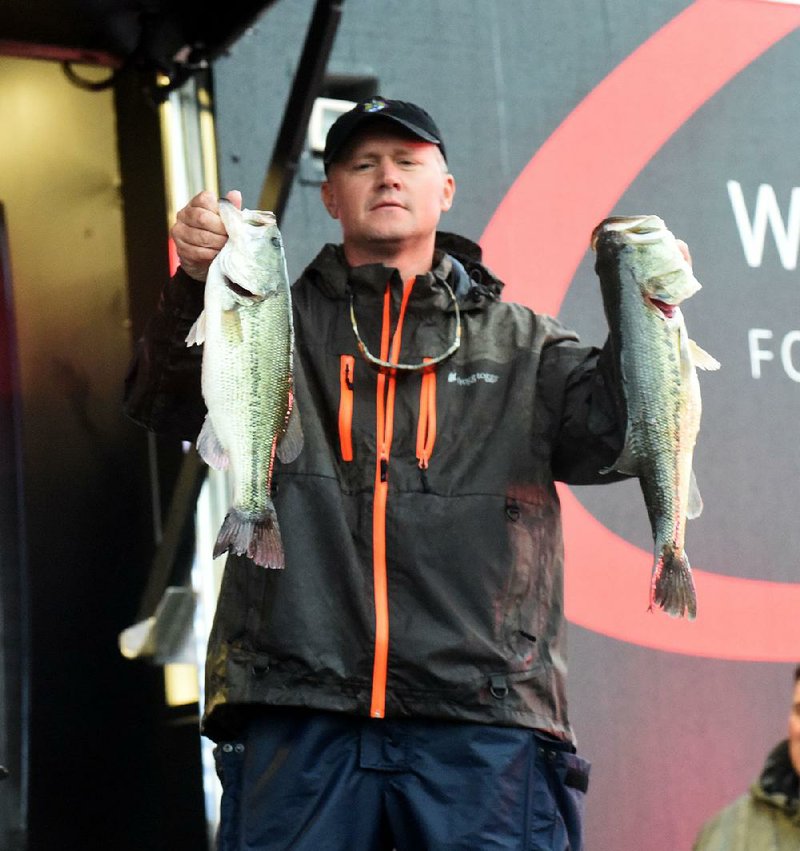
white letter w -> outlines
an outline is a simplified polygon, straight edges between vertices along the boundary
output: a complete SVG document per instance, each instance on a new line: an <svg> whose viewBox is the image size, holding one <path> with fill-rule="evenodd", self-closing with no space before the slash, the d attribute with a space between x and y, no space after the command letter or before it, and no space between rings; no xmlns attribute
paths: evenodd
<svg viewBox="0 0 800 851"><path fill-rule="evenodd" d="M770 225L783 267L788 270L794 270L797 265L800 242L800 186L792 189L787 223L784 222L773 187L768 184L761 184L758 189L752 223L746 207L740 182L731 180L727 184L728 191L746 260L750 267L759 267L762 262L767 226Z"/></svg>

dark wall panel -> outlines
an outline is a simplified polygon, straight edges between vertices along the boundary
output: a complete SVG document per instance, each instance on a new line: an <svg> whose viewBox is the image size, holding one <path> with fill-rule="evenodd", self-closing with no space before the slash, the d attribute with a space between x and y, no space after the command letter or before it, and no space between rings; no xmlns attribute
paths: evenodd
<svg viewBox="0 0 800 851"><path fill-rule="evenodd" d="M11 612L24 621L29 639L29 684L23 764L9 760L15 775L0 786L0 796L27 781L27 830L3 849L34 851L62 849L197 849L206 845L196 705L179 717L165 707L162 670L122 658L117 634L134 621L154 549L148 475L147 436L122 415L122 383L132 347L119 179L148 183L154 211L135 209L160 236L146 250L166 264L166 224L159 162L147 166L145 152L158 147L158 118L151 103L139 103L139 120L130 133L141 160L132 155L126 171L118 161L114 103L111 92L90 93L71 86L56 64L0 59L0 195L5 203L20 371L21 473L25 524L4 515L2 558L5 659L20 653ZM13 568L6 519L23 535L26 595L4 583ZM166 275L166 269L146 286L151 306ZM3 508L14 506L13 481L3 479ZM141 99L141 89L132 81L129 98Z"/></svg>
<svg viewBox="0 0 800 851"><path fill-rule="evenodd" d="M27 626L29 615L26 562L26 544L24 530L21 407L21 391L9 243L3 207L0 203L0 848L12 848L23 839L27 821L27 717L30 664Z"/></svg>

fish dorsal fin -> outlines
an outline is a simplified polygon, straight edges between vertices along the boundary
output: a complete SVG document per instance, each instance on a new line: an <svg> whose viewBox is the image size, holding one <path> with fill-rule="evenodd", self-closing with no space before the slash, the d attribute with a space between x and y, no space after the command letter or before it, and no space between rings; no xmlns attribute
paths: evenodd
<svg viewBox="0 0 800 851"><path fill-rule="evenodd" d="M693 361L696 367L703 370L710 371L715 371L719 369L721 365L716 359L704 350L697 344L693 340L689 339L689 345Z"/></svg>
<svg viewBox="0 0 800 851"><path fill-rule="evenodd" d="M209 414L205 419L200 433L197 439L196 446L198 452L204 461L213 468L219 470L226 470L229 465L229 457L227 452L220 442L212 423Z"/></svg>
<svg viewBox="0 0 800 851"><path fill-rule="evenodd" d="M193 324L188 333L186 339L186 343L187 347L194 345L200 345L204 343L206 331L206 324L205 311L202 311L198 318Z"/></svg>
<svg viewBox="0 0 800 851"><path fill-rule="evenodd" d="M701 515L703 508L703 501L699 491L695 475L693 468L690 477L689 491L688 496L687 511L686 515L688 519L695 519Z"/></svg>
<svg viewBox="0 0 800 851"><path fill-rule="evenodd" d="M295 460L302 450L304 442L304 437L299 413L296 400L293 400L284 434L279 440L276 447L276 454L279 460L283 463L289 463Z"/></svg>

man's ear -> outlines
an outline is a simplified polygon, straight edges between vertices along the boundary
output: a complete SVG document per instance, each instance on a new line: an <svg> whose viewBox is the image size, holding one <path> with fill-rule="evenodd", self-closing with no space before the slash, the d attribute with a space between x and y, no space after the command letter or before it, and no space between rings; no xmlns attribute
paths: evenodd
<svg viewBox="0 0 800 851"><path fill-rule="evenodd" d="M336 200L334 191L329 182L326 181L321 184L321 196L322 202L331 217L335 219L339 219L338 210L338 204Z"/></svg>
<svg viewBox="0 0 800 851"><path fill-rule="evenodd" d="M455 185L455 181L452 175L448 173L446 174L442 193L441 204L442 213L448 211L452 206L454 196L456 187Z"/></svg>

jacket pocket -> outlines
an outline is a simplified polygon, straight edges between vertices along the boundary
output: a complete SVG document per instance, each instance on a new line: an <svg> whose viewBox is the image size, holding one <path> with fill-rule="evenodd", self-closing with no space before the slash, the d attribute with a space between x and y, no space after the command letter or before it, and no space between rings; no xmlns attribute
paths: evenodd
<svg viewBox="0 0 800 851"><path fill-rule="evenodd" d="M353 390L354 384L354 370L355 358L351 355L340 355L340 391L339 414L339 434L340 448L342 460L349 462L353 460L352 434L352 424L354 396Z"/></svg>
<svg viewBox="0 0 800 851"><path fill-rule="evenodd" d="M529 804L530 842L530 851L543 851L554 848L578 849L583 847L584 801L589 782L590 763L574 753L574 746L567 742L554 740L544 734L534 732L532 741L536 750L529 785L531 796Z"/></svg>

